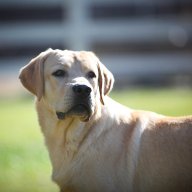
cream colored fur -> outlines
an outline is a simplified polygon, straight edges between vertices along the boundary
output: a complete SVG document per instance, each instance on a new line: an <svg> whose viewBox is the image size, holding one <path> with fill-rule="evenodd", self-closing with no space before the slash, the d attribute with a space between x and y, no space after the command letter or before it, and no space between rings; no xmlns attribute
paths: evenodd
<svg viewBox="0 0 192 192"><path fill-rule="evenodd" d="M20 79L24 86L31 92L37 96L36 105L40 125L45 138L53 169L52 179L59 185L62 192L172 192L180 191L181 192L192 191L192 117L185 117L177 118L167 117L151 112L133 110L125 107L109 98L107 95L112 88L114 80L112 75L93 53L87 52L79 52L55 50L49 49L38 56L21 70ZM83 118L74 115L68 116L62 120L57 118L56 111L67 111L74 105L74 94L72 90L72 86L78 83L91 87L91 115L88 121L84 121ZM51 74L59 69L65 70L68 74L62 78L57 78ZM91 79L86 77L87 71L93 71L97 77Z"/></svg>

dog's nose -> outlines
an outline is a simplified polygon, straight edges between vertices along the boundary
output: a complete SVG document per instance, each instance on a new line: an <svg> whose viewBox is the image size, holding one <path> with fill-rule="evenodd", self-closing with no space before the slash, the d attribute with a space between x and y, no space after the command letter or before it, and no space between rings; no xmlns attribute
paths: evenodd
<svg viewBox="0 0 192 192"><path fill-rule="evenodd" d="M78 96L89 96L91 92L91 88L85 85L74 85L72 89L73 89L74 93Z"/></svg>

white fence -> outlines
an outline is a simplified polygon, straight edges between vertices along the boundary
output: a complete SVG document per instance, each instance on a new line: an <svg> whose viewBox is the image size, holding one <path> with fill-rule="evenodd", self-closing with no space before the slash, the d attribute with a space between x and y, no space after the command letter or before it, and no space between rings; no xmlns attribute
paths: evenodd
<svg viewBox="0 0 192 192"><path fill-rule="evenodd" d="M27 0L1 0L0 7L10 8L32 7L36 8L41 7L45 7L60 6L63 11L63 18L58 21L37 21L2 22L0 25L0 46L2 51L4 46L8 48L8 52L10 47L17 47L34 46L40 43L44 45L49 44L63 44L66 48L76 50L89 50L98 51L98 55L103 63L114 73L118 82L126 82L132 79L143 77L147 78L164 75L163 77L171 75L192 77L192 46L190 45L192 37L192 28L191 15L179 20L178 16L173 14L160 17L156 17L148 14L138 17L137 16L128 18L94 19L92 13L95 5L104 6L112 5L117 6L129 3L125 0L91 0L35 0L31 1ZM175 48L164 51L163 48L157 51L153 52L153 50L149 51L136 50L132 51L119 51L118 48L115 48L116 42L126 43L126 45L132 44L141 44L146 46L154 44L157 46L163 42L168 44ZM7 67L14 64L17 69L30 59L29 56L21 55L17 57L9 57L9 53L7 57L0 57L0 64L6 64ZM140 4L147 5L149 9L151 5L165 6L173 1L132 0L128 2L135 6ZM100 51L96 49L94 45L98 43L102 47L103 42L109 46L112 41L115 51Z"/></svg>

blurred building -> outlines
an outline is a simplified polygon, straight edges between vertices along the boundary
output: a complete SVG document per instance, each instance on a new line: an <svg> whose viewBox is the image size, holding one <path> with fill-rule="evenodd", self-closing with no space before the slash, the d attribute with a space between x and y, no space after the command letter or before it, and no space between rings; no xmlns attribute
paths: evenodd
<svg viewBox="0 0 192 192"><path fill-rule="evenodd" d="M25 65L29 60L40 52L50 47L62 49L85 50L89 50L93 51L100 57L102 62L113 72L116 78L116 86L141 84L142 85L166 85L171 84L192 85L192 0L89 0L0 0L0 69L4 68L19 69L19 67Z"/></svg>

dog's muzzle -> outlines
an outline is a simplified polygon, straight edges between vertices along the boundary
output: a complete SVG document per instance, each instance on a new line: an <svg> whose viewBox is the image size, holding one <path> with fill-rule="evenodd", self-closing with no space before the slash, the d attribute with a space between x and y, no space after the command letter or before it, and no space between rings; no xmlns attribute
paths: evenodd
<svg viewBox="0 0 192 192"><path fill-rule="evenodd" d="M81 85L77 84L72 87L72 88L74 95L74 103L70 109L66 112L56 112L56 114L59 120L62 120L66 118L66 117L75 116L79 117L81 121L88 121L90 118L92 112L91 107L92 107L91 100L91 93L92 89L86 85Z"/></svg>

